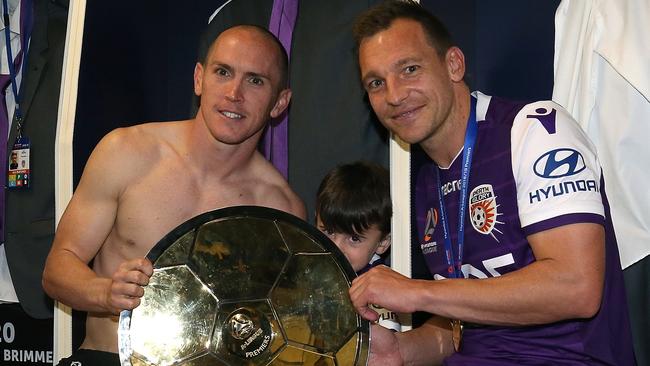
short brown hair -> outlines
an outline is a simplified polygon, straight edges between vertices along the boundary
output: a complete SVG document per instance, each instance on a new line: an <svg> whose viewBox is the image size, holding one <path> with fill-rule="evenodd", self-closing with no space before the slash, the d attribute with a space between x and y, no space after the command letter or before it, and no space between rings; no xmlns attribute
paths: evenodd
<svg viewBox="0 0 650 366"><path fill-rule="evenodd" d="M242 27L260 34L266 38L273 44L274 44L279 56L280 66L280 83L279 85L280 89L285 89L288 85L289 62L288 55L284 47L278 39L273 33L266 29L257 25L249 24L239 24L225 30L238 27ZM202 37L199 53L199 62L203 65L205 65L212 49L221 32L214 36L211 31L212 30L209 25ZM211 36L214 37L209 40L207 39Z"/></svg>
<svg viewBox="0 0 650 366"><path fill-rule="evenodd" d="M449 32L443 23L437 18L425 9L418 3L412 0L389 0L368 9L357 17L353 26L353 33L356 44L357 52L361 42L366 38L371 37L380 32L389 28L393 22L398 19L407 19L412 20L420 24L430 44L436 51L439 55L443 56L454 43Z"/></svg>

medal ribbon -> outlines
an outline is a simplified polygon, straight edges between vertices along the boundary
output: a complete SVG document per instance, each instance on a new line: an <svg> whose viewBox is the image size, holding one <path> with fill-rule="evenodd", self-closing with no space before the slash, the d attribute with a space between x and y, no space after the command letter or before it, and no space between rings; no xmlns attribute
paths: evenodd
<svg viewBox="0 0 650 366"><path fill-rule="evenodd" d="M453 278L464 278L461 269L463 257L464 243L465 219L468 202L467 196L468 192L469 178L475 144L477 136L478 124L476 118L476 98L471 97L471 108L464 141L459 204L458 235L458 244L455 252L451 240L448 221L445 207L440 175L440 168L438 167L436 171L436 178L440 211L440 218L443 228L445 255L447 262L449 275Z"/></svg>

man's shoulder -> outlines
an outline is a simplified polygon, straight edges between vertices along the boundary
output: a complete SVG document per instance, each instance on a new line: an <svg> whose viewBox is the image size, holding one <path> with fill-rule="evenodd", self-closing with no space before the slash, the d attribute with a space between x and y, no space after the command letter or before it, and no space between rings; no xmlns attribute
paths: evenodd
<svg viewBox="0 0 650 366"><path fill-rule="evenodd" d="M254 167L251 174L255 175L255 180L259 182L257 196L262 198L267 201L268 206L282 210L303 218L306 216L306 213L304 204L297 194L292 189L287 181L281 173L267 160L261 154L257 153L254 162Z"/></svg>
<svg viewBox="0 0 650 366"><path fill-rule="evenodd" d="M148 123L118 128L106 134L94 148L84 170L84 176L89 175L108 178L109 181L119 185L125 185L137 175L141 175L159 162L164 155L164 152L174 149L172 141L179 139L168 137L174 135L174 131L178 129L173 122L164 122L162 123Z"/></svg>
<svg viewBox="0 0 650 366"><path fill-rule="evenodd" d="M185 125L187 121L172 121L168 122L148 122L114 129L105 136L113 139L112 143L129 143L138 142L138 146L149 143L160 143L170 138L170 136L177 136L180 131Z"/></svg>
<svg viewBox="0 0 650 366"><path fill-rule="evenodd" d="M536 138L538 134L553 136L561 130L563 135L570 136L578 135L578 138L584 139L580 126L567 110L555 101L549 100L527 101L518 101L492 96L488 96L478 93L477 117L478 121L487 121L488 126L502 130L505 135L511 133L515 137L514 141L520 141L523 137L530 138Z"/></svg>
<svg viewBox="0 0 650 366"><path fill-rule="evenodd" d="M511 124L517 115L524 109L532 103L529 101L519 101L496 96L488 96L477 91L473 94L478 98L477 111L477 120L481 121L486 120L491 122L491 124L503 124L507 125Z"/></svg>
<svg viewBox="0 0 650 366"><path fill-rule="evenodd" d="M113 130L103 137L95 149L108 150L113 154L120 156L137 154L141 158L154 153L159 150L162 146L172 144L176 141L183 127L183 122L150 122L119 128Z"/></svg>
<svg viewBox="0 0 650 366"><path fill-rule="evenodd" d="M494 96L481 95L478 91L479 103L477 109L477 118L480 120L486 119L511 124L519 120L559 119L565 121L575 121L565 108L558 103L552 100L515 100Z"/></svg>

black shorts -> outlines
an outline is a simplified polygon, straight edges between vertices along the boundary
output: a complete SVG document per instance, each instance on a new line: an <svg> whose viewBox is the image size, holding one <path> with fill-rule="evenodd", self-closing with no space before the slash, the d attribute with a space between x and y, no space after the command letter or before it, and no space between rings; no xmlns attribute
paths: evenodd
<svg viewBox="0 0 650 366"><path fill-rule="evenodd" d="M85 349L78 349L69 357L60 360L57 366L120 366L119 355L116 353Z"/></svg>

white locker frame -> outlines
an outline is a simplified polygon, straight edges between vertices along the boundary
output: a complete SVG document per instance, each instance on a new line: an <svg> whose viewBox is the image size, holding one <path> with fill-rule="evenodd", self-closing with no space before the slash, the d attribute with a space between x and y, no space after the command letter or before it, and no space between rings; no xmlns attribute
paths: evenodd
<svg viewBox="0 0 650 366"><path fill-rule="evenodd" d="M73 180L73 148L72 148L81 55L86 4L86 0L72 0L69 4L64 59L60 92L58 118L55 145L55 190L56 226L72 196ZM57 364L61 358L68 357L72 351L72 313L70 307L55 301L54 318L53 365Z"/></svg>

